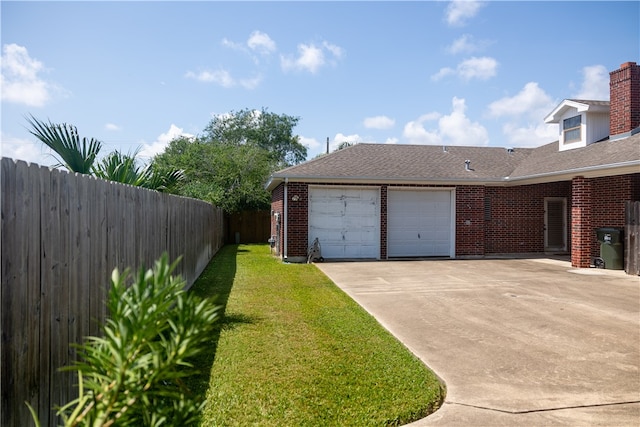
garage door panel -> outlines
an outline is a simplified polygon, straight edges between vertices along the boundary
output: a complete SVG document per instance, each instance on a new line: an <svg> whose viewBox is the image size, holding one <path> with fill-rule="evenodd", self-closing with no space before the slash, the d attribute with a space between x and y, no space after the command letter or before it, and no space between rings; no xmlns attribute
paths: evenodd
<svg viewBox="0 0 640 427"><path fill-rule="evenodd" d="M371 188L315 188L311 187L309 193L309 239L311 243L317 236L321 245L322 256L326 258L379 258L379 190Z"/></svg>
<svg viewBox="0 0 640 427"><path fill-rule="evenodd" d="M451 220L452 202L451 191L433 190L390 190L388 194L388 256L450 256L451 252L452 218Z"/></svg>

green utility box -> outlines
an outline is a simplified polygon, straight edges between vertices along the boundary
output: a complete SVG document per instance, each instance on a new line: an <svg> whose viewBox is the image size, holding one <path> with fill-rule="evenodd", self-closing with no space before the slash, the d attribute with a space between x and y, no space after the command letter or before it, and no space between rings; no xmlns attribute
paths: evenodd
<svg viewBox="0 0 640 427"><path fill-rule="evenodd" d="M604 269L620 270L624 269L624 260L623 229L608 227L603 228L599 228L596 230L597 238L600 244L600 257L604 265Z"/></svg>

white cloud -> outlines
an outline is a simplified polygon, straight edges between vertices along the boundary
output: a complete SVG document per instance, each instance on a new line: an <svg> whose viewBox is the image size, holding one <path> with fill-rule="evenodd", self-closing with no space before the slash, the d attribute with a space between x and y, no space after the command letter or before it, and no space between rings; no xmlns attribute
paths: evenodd
<svg viewBox="0 0 640 427"><path fill-rule="evenodd" d="M57 164L59 162L50 154L51 150L42 143L26 139L17 138L0 132L1 148L1 156L18 160L20 160L45 166L52 166Z"/></svg>
<svg viewBox="0 0 640 427"><path fill-rule="evenodd" d="M489 106L489 113L492 117L515 116L526 116L535 120L540 123L543 121L544 116L550 112L555 106L554 100L543 90L539 86L537 82L528 82L519 93L512 97L505 97L493 102Z"/></svg>
<svg viewBox="0 0 640 427"><path fill-rule="evenodd" d="M464 26L468 20L476 16L480 9L484 4L481 2L473 0L452 0L449 4L446 10L446 22L452 26Z"/></svg>
<svg viewBox="0 0 640 427"><path fill-rule="evenodd" d="M111 123L107 123L106 125L105 123L105 130L110 131L120 131L121 129L121 127L115 124Z"/></svg>
<svg viewBox="0 0 640 427"><path fill-rule="evenodd" d="M223 69L213 71L207 70L196 73L190 71L186 73L186 77L202 82L211 83L215 83L221 86L226 87L230 87L234 85L234 81L229 72Z"/></svg>
<svg viewBox="0 0 640 427"><path fill-rule="evenodd" d="M7 44L3 46L3 53L1 59L0 91L2 100L9 102L28 105L34 107L43 107L51 98L51 92L55 89L53 85L42 79L39 75L44 69L43 64L38 60L31 58L26 48L15 44Z"/></svg>
<svg viewBox="0 0 640 427"><path fill-rule="evenodd" d="M453 41L453 43L447 47L447 52L454 55L457 54L467 54L483 50L491 43L487 41L476 41L473 36L468 34L465 34Z"/></svg>
<svg viewBox="0 0 640 427"><path fill-rule="evenodd" d="M307 71L315 74L318 70L329 62L334 65L344 56L344 50L338 46L324 41L319 47L314 44L298 44L298 56L288 55L281 55L281 66L284 71L294 70L299 71Z"/></svg>
<svg viewBox="0 0 640 427"><path fill-rule="evenodd" d="M575 94L573 98L587 100L609 100L610 94L609 82L610 78L609 73L606 67L602 65L585 66L582 71L583 76L583 80L580 91Z"/></svg>
<svg viewBox="0 0 640 427"><path fill-rule="evenodd" d="M451 68L447 67L446 67L439 69L438 73L432 75L431 78L434 81L438 81L449 75L455 74L455 70Z"/></svg>
<svg viewBox="0 0 640 427"><path fill-rule="evenodd" d="M520 126L516 123L511 122L503 125L502 129L503 133L506 137L507 145L511 147L536 147L553 141L558 139L558 124L548 125L543 123Z"/></svg>
<svg viewBox="0 0 640 427"><path fill-rule="evenodd" d="M169 130L165 133L159 135L155 141L151 143L143 143L140 151L138 155L140 158L145 160L153 158L154 156L163 152L171 141L181 136L193 139L194 135L182 131L184 130L171 123Z"/></svg>
<svg viewBox="0 0 640 427"><path fill-rule="evenodd" d="M213 70L215 71L206 70L196 73L189 70L185 75L185 77L206 83L214 83L225 88L231 88L239 86L243 87L246 89L253 89L261 83L262 79L262 75L257 75L253 78L239 79L234 78L226 69Z"/></svg>
<svg viewBox="0 0 640 427"><path fill-rule="evenodd" d="M252 50L262 55L268 55L276 51L276 43L270 38L268 34L258 31L254 31L250 36L247 42L247 46Z"/></svg>
<svg viewBox="0 0 640 427"><path fill-rule="evenodd" d="M225 37L226 38L223 38L221 43L223 46L234 50L245 51L245 46L241 43L234 42L230 40Z"/></svg>
<svg viewBox="0 0 640 427"><path fill-rule="evenodd" d="M469 80L475 78L482 80L486 80L495 76L498 64L495 59L488 57L483 57L479 58L473 57L464 61L458 65L457 70L459 76L465 80Z"/></svg>
<svg viewBox="0 0 640 427"><path fill-rule="evenodd" d="M460 98L454 97L452 100L452 110L450 115L442 115L436 112L426 114L420 117L415 121L408 122L405 126L403 136L408 139L411 144L436 144L476 146L486 146L489 141L487 130L478 122L473 122L465 115L466 107L465 100ZM424 126L429 122L436 122L436 126L428 129Z"/></svg>
<svg viewBox="0 0 640 427"><path fill-rule="evenodd" d="M392 128L395 124L395 120L390 118L386 116L377 116L373 117L369 117L364 119L364 124L365 128L378 129L388 129Z"/></svg>
<svg viewBox="0 0 640 427"><path fill-rule="evenodd" d="M324 41L323 43L323 47L329 51L335 58L340 59L344 56L344 49L336 45Z"/></svg>
<svg viewBox="0 0 640 427"><path fill-rule="evenodd" d="M347 142L352 144L356 144L362 142L362 138L357 134L346 135L338 132L330 143L330 152L332 152L338 148L340 144Z"/></svg>
<svg viewBox="0 0 640 427"><path fill-rule="evenodd" d="M486 57L473 57L459 63L455 70L449 67L441 68L437 73L432 75L431 78L433 81L437 81L449 75L456 75L460 78L467 81L473 79L486 80L496 75L497 73L498 62L494 58Z"/></svg>
<svg viewBox="0 0 640 427"><path fill-rule="evenodd" d="M506 138L507 145L515 147L533 147L548 143L558 138L558 130L557 125L548 125L543 122L544 117L558 104L535 82L529 82L515 95L511 97L505 97L491 103L488 108L490 116L495 118L508 117L508 121L502 125L502 131Z"/></svg>
<svg viewBox="0 0 640 427"><path fill-rule="evenodd" d="M303 146L307 147L309 151L315 151L323 146L323 144L316 139L315 138L311 138L300 136L299 137L299 141Z"/></svg>

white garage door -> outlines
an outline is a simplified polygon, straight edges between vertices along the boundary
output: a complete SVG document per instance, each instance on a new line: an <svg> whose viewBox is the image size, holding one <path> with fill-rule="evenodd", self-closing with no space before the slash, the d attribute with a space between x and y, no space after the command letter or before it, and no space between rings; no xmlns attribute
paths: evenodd
<svg viewBox="0 0 640 427"><path fill-rule="evenodd" d="M452 237L453 233L452 218L452 192L448 190L388 190L388 257L453 256L452 249Z"/></svg>
<svg viewBox="0 0 640 427"><path fill-rule="evenodd" d="M370 188L311 187L309 194L309 245L318 237L321 246L322 256L326 258L379 258L379 190Z"/></svg>

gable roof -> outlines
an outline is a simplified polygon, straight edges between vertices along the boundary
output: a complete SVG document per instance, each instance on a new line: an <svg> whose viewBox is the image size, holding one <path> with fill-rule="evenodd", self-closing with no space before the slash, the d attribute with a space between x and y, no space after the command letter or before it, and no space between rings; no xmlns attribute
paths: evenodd
<svg viewBox="0 0 640 427"><path fill-rule="evenodd" d="M269 191L285 180L297 182L347 183L451 184L517 185L570 179L578 174L590 177L640 172L640 133L623 140L597 142L583 148L559 152L557 141L537 148L517 148L513 150L493 147L482 147L374 144L358 144L274 173L266 186ZM465 169L465 160L470 160L470 170Z"/></svg>
<svg viewBox="0 0 640 427"><path fill-rule="evenodd" d="M574 109L578 112L608 113L610 110L610 101L593 100L565 99L549 114L545 117L544 122L547 123L559 123L561 117L569 110Z"/></svg>

